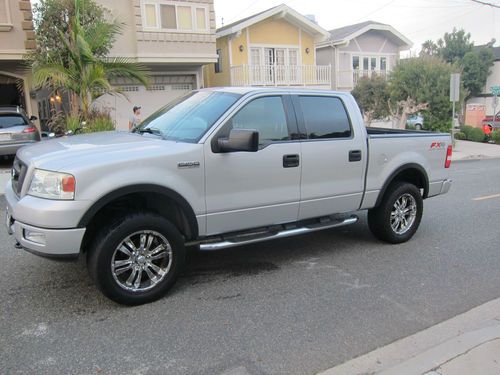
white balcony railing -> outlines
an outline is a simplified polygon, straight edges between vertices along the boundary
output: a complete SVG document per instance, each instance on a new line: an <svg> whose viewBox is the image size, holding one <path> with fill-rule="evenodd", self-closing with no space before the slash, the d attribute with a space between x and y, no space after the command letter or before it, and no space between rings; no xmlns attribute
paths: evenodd
<svg viewBox="0 0 500 375"><path fill-rule="evenodd" d="M331 85L331 66L303 65L286 66L282 65L240 65L231 67L231 82L232 86L312 86Z"/></svg>
<svg viewBox="0 0 500 375"><path fill-rule="evenodd" d="M356 70L342 70L338 72L338 76L337 80L339 88L346 89L352 89L356 86L360 79L365 77L370 78L376 75L383 77L385 80L387 77L389 72L386 70L360 70L356 69Z"/></svg>

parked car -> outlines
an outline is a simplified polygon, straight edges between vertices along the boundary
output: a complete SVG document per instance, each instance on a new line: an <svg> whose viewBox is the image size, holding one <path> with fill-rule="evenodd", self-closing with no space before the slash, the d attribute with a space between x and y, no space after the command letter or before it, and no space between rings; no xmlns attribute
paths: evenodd
<svg viewBox="0 0 500 375"><path fill-rule="evenodd" d="M8 229L20 247L39 255L57 258L86 256L89 272L98 287L106 296L120 303L133 305L152 301L164 295L176 280L186 257L186 247L198 246L202 250L216 250L352 224L358 221L355 211L368 210L369 228L378 239L394 244L408 241L416 232L422 217L424 199L448 192L452 183L448 176L452 149L450 135L430 132L367 128L354 99L349 93L318 90L301 90L242 88L221 88L195 91L169 104L145 120L136 133L109 132L58 138L20 150L14 163L11 182L6 189Z"/></svg>
<svg viewBox="0 0 500 375"><path fill-rule="evenodd" d="M15 155L18 149L24 146L40 141L40 135L38 130L32 122L37 119L36 116L31 116L29 119L23 109L17 106L4 106L0 108L0 156L11 155Z"/></svg>
<svg viewBox="0 0 500 375"><path fill-rule="evenodd" d="M424 117L418 114L414 114L409 116L406 123L408 127L409 126L413 127L417 130L423 130L424 128Z"/></svg>
<svg viewBox="0 0 500 375"><path fill-rule="evenodd" d="M484 131L488 134L492 132L492 131L496 131L500 130L500 111L498 112L497 112L494 120L492 115L488 116L485 117L482 121L482 127Z"/></svg>

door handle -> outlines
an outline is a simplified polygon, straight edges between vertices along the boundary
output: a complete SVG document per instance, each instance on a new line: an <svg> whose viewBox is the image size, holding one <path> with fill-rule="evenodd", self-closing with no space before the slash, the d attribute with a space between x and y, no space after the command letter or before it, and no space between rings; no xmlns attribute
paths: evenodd
<svg viewBox="0 0 500 375"><path fill-rule="evenodd" d="M353 162L360 161L362 157L362 153L361 150L353 150L349 151L349 162Z"/></svg>
<svg viewBox="0 0 500 375"><path fill-rule="evenodd" d="M283 167L285 168L298 167L299 165L299 155L297 154L290 154L288 155L284 155L283 158Z"/></svg>

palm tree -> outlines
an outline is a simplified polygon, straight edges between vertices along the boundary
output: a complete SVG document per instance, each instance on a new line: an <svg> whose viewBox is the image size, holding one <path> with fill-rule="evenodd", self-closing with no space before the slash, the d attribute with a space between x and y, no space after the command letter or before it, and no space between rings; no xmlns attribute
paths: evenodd
<svg viewBox="0 0 500 375"><path fill-rule="evenodd" d="M125 78L133 80L147 86L149 80L148 69L142 65L123 58L109 58L98 56L95 52L108 45L110 40L114 40L116 35L121 31L122 24L97 20L95 27L85 29L81 26L79 13L83 0L75 0L75 13L69 20L69 29L67 33L60 31L57 36L67 51L68 58L66 62L57 57L53 57L41 63L35 63L32 67L34 85L39 88L48 87L54 90L62 89L68 91L72 98L72 106L74 115L81 111L83 119L87 118L93 101L104 94L125 95L110 83L117 78Z"/></svg>

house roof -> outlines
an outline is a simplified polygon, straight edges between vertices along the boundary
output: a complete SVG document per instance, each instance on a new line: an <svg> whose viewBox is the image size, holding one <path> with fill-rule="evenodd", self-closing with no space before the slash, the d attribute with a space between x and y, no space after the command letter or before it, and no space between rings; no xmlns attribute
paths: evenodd
<svg viewBox="0 0 500 375"><path fill-rule="evenodd" d="M500 46L496 46L498 47L493 47L492 49L493 51L495 61L496 60L500 60Z"/></svg>
<svg viewBox="0 0 500 375"><path fill-rule="evenodd" d="M329 32L321 27L316 23L288 6L284 4L281 4L253 15L224 26L216 30L216 36L221 37L237 33L247 27L271 17L282 18L306 31L320 39L326 39L330 37Z"/></svg>
<svg viewBox="0 0 500 375"><path fill-rule="evenodd" d="M380 32L385 34L401 47L407 49L411 48L413 44L411 41L390 25L374 21L367 21L330 30L330 38L329 43L338 44L343 44L370 30L377 30Z"/></svg>

